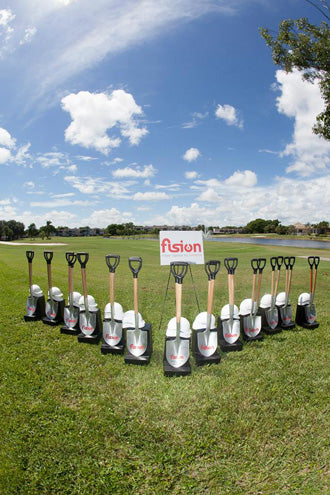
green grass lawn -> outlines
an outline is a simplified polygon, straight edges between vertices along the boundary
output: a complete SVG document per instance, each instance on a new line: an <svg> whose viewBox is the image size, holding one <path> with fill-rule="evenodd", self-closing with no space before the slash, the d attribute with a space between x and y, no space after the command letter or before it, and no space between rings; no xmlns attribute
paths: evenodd
<svg viewBox="0 0 330 495"><path fill-rule="evenodd" d="M64 238L67 246L53 246L53 285L60 287L67 298L67 276L66 251L88 251L87 283L102 312L108 300L108 269L103 258L110 253L122 255L115 279L115 300L121 303L125 311L133 308L133 279L126 260L130 256L142 256L143 264L139 277L139 295L140 311L145 320L152 324L154 352L148 367L124 365L123 356L101 355L100 347L78 343L76 337L60 334L59 327L49 327L41 322L25 323L23 318L28 290L28 268L24 246L0 246L1 417L0 493L5 495L130 494L320 494L328 493L329 369L327 352L329 348L329 285L330 261L320 261L315 300L320 327L313 331L299 328L268 337L263 341L244 345L242 352L223 354L219 365L196 367L192 359L192 373L189 377L167 378L163 376L162 362L167 321L175 315L174 282L172 278L163 317L163 325L159 326L169 267L159 267L159 243L151 240L117 240L97 238ZM205 242L205 259L238 256L239 264L236 272L235 303L251 295L252 272L249 263L252 257L282 255L317 255L330 257L330 252L284 247ZM309 292L309 271L306 259L297 258L293 273L291 297L295 311L297 297L302 292ZM191 280L187 275L183 287L183 314L191 323L198 312ZM34 281L47 293L47 274L42 247L34 246ZM222 265L216 280L214 311L216 317L227 300L227 275ZM192 270L202 312L206 310L207 278L202 266L193 266ZM263 277L262 294L270 291L270 269L268 265ZM76 264L74 275L74 289L82 292L80 270ZM284 273L282 273L279 290L284 290Z"/></svg>

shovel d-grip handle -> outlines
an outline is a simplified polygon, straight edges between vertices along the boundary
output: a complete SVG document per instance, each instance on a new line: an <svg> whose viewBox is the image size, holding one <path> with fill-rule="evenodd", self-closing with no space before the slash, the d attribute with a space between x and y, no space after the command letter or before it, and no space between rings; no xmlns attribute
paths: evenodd
<svg viewBox="0 0 330 495"><path fill-rule="evenodd" d="M312 266L314 266L316 270L318 266L320 261L320 257L318 256L309 256L308 259L308 263L311 269L314 267Z"/></svg>
<svg viewBox="0 0 330 495"><path fill-rule="evenodd" d="M133 275L133 278L138 278L138 274L141 269L142 265L142 258L140 257L130 257L128 260L129 267ZM137 264L136 266L132 265L136 263Z"/></svg>
<svg viewBox="0 0 330 495"><path fill-rule="evenodd" d="M44 251L44 257L48 265L52 263L51 262L53 257L53 252L51 251Z"/></svg>
<svg viewBox="0 0 330 495"><path fill-rule="evenodd" d="M66 254L65 254L68 265L72 269L75 263L77 258L74 252L66 252Z"/></svg>
<svg viewBox="0 0 330 495"><path fill-rule="evenodd" d="M187 272L188 268L188 263L186 262L171 262L170 265L170 269L171 273L174 277L177 284L182 284L184 278Z"/></svg>
<svg viewBox="0 0 330 495"><path fill-rule="evenodd" d="M32 263L33 257L34 259L34 251L26 251L26 255L28 262L28 263Z"/></svg>
<svg viewBox="0 0 330 495"><path fill-rule="evenodd" d="M81 266L81 268L86 268L87 263L89 259L89 253L85 252L78 252L76 255L76 257Z"/></svg>
<svg viewBox="0 0 330 495"><path fill-rule="evenodd" d="M114 255L110 254L105 256L105 260L108 267L110 273L115 273L115 271L120 261L120 255Z"/></svg>
<svg viewBox="0 0 330 495"><path fill-rule="evenodd" d="M276 263L277 265L278 270L280 270L284 260L283 256L278 256L277 259Z"/></svg>
<svg viewBox="0 0 330 495"><path fill-rule="evenodd" d="M275 272L275 269L277 265L277 257L271 257L270 260L270 264L273 272L274 270Z"/></svg>
<svg viewBox="0 0 330 495"><path fill-rule="evenodd" d="M266 265L267 260L265 259L267 258L258 258L258 268L259 274L263 274L262 273Z"/></svg>
<svg viewBox="0 0 330 495"><path fill-rule="evenodd" d="M257 274L259 267L259 258L253 258L255 259L251 259L251 266L253 270L253 273L256 274Z"/></svg>
<svg viewBox="0 0 330 495"><path fill-rule="evenodd" d="M215 278L220 269L221 263L219 260L210 260L206 262L204 266L205 271L208 276L208 280L215 280Z"/></svg>
<svg viewBox="0 0 330 495"><path fill-rule="evenodd" d="M292 257L286 256L288 257L284 257L284 264L287 270L292 270L296 260L295 256L290 256Z"/></svg>
<svg viewBox="0 0 330 495"><path fill-rule="evenodd" d="M238 258L225 258L224 260L224 264L227 270L228 274L234 275L236 269L238 264Z"/></svg>

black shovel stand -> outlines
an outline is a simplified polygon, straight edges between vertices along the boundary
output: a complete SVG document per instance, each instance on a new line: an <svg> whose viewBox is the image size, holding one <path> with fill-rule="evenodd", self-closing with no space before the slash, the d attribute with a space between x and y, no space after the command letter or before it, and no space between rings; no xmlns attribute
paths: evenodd
<svg viewBox="0 0 330 495"><path fill-rule="evenodd" d="M77 335L80 333L79 324L79 317L76 322L75 325L71 326L70 327L65 324L65 325L61 327L60 332L62 334L73 335ZM77 258L74 252L67 252L66 255L66 259L68 264L69 274L69 279L72 275L72 271ZM67 308L71 307L68 303ZM71 270L71 274L70 276L70 272Z"/></svg>
<svg viewBox="0 0 330 495"><path fill-rule="evenodd" d="M192 337L192 347L196 365L201 366L208 364L219 364L221 358L216 348L213 354L207 357L201 354L198 344L198 334L205 332L207 328L203 329L193 330ZM211 260L205 263L204 268L207 275L209 281L215 280L215 278L220 268L220 261L216 260ZM217 328L209 331L217 332Z"/></svg>
<svg viewBox="0 0 330 495"><path fill-rule="evenodd" d="M266 265L266 258L255 258L251 260L251 268L252 266L254 276L258 275L257 303L259 304L259 298L261 282L262 273ZM262 341L264 338L261 328L259 333L255 336L251 337L252 336L247 335L244 329L244 318L249 315L240 315L240 325L241 333L245 342ZM258 311L257 313L258 317L259 315ZM253 304L253 301L250 302Z"/></svg>
<svg viewBox="0 0 330 495"><path fill-rule="evenodd" d="M45 298L43 294L42 296L36 297L34 296L36 300L36 304L34 313L31 315L28 314L24 315L24 319L26 322L35 321L41 320L45 315ZM29 273L32 273L32 261L34 257L34 251L26 251L26 255L28 262L29 269Z"/></svg>
<svg viewBox="0 0 330 495"><path fill-rule="evenodd" d="M139 328L139 331L146 332L147 334L147 344L145 352L141 356L136 356L130 352L130 350L127 346L127 330L135 330L128 327L125 332L124 338L126 341L126 353L124 357L125 364L130 364L145 365L149 364L151 358L152 350L152 343L151 324L146 322L144 328ZM138 278L138 274L142 266L142 258L138 257L130 257L128 260L129 267L133 275L133 280ZM136 292L134 295L134 306L137 305L137 285L136 287Z"/></svg>
<svg viewBox="0 0 330 495"><path fill-rule="evenodd" d="M309 323L307 317L308 305L299 305L298 303L297 307L296 316L295 320L296 324L304 328L309 329L315 329L319 327L319 323L315 320L313 323ZM310 284L311 288L311 292L314 296L315 286L316 282L317 270L320 260L319 256L308 256L308 263L310 267L311 277L311 282ZM313 268L315 268L314 275L314 283L313 280Z"/></svg>
<svg viewBox="0 0 330 495"><path fill-rule="evenodd" d="M108 344L104 339L104 335L102 335L102 339L101 352L103 354L123 354L125 347L125 343L124 332L122 332L122 336L119 342L114 345ZM107 265L109 269L109 274L113 273L114 275L116 269L119 264L120 260L120 255L106 255L105 259ZM111 318L103 318L103 324L106 322L111 322L113 315L111 315ZM116 323L116 320L113 321Z"/></svg>
<svg viewBox="0 0 330 495"><path fill-rule="evenodd" d="M175 337L165 337L165 343L163 361L163 368L164 376L170 377L173 376L185 376L191 374L191 366L189 358L182 366L176 368L169 363L166 357L166 346L167 342L175 340ZM189 266L187 262L172 262L170 265L170 274L174 276L176 284L182 284L185 276L187 272L188 266ZM181 340L189 340L189 349L190 347L190 338Z"/></svg>
<svg viewBox="0 0 330 495"><path fill-rule="evenodd" d="M90 314L96 314L96 322L94 330L90 335L87 335L82 332L78 334L77 338L79 343L98 344L101 337L101 316L100 309L97 309L97 311L89 311ZM86 266L89 258L89 254L85 252L77 253L76 257L79 262L81 267L83 288L84 294L87 293L86 274ZM81 310L79 316L79 327L81 331L80 322L80 318L82 314L86 313L86 310Z"/></svg>
<svg viewBox="0 0 330 495"><path fill-rule="evenodd" d="M43 323L52 326L56 326L63 322L64 320L64 313L65 301L64 299L58 302L56 300L57 308L56 315L54 319L51 319L46 316L42 319ZM51 264L53 256L53 252L49 251L44 251L44 257L47 263L47 267L48 277L50 277L51 269Z"/></svg>
<svg viewBox="0 0 330 495"><path fill-rule="evenodd" d="M295 256L290 256L292 257L284 257L284 264L289 274L289 280L288 284L292 285L291 284L291 280L293 267L295 263ZM279 326L284 330L291 330L295 328L295 324L292 320L288 322L283 321L281 314L280 308L282 307L278 306L279 314ZM287 308L292 306L288 304Z"/></svg>
<svg viewBox="0 0 330 495"><path fill-rule="evenodd" d="M220 349L224 352L228 352L241 351L244 346L239 337L234 343L227 342L224 337L224 330L221 318L219 315L217 323L217 327L219 336ZM228 275L234 276L238 263L238 258L224 258L224 264L227 270Z"/></svg>
<svg viewBox="0 0 330 495"><path fill-rule="evenodd" d="M282 332L282 329L280 325L280 317L278 309L275 304L274 309L278 314L278 322L275 328L271 328L268 323L267 318L267 312L271 308L259 308L258 313L262 318L262 332L267 333L265 334L271 335L276 334ZM273 273L275 273L275 268L279 272L281 267L284 259L281 255L277 257L270 257L270 263ZM276 296L276 289L275 291L275 298Z"/></svg>

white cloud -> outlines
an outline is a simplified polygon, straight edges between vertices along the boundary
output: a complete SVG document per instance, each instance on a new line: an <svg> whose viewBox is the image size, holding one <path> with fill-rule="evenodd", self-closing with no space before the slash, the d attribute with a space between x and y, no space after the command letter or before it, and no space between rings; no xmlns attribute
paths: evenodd
<svg viewBox="0 0 330 495"><path fill-rule="evenodd" d="M1 50L0 48L0 57L2 53L2 52L6 46L6 44L9 40L14 30L13 29L10 24L13 22L16 16L15 15L10 9L0 9L0 42L2 37L3 38L4 44L3 43L4 48Z"/></svg>
<svg viewBox="0 0 330 495"><path fill-rule="evenodd" d="M330 143L314 134L311 129L315 123L315 117L324 109L324 102L321 96L318 84L313 84L302 79L301 75L297 70L290 73L281 70L277 70L276 77L279 86L277 87L281 92L277 99L277 108L279 112L289 117L294 119L294 130L291 143L289 143L283 151L281 156L287 156L292 158L292 162L286 169L287 173L294 172L301 176L307 177L314 173L326 170L330 163Z"/></svg>
<svg viewBox="0 0 330 495"><path fill-rule="evenodd" d="M243 187L252 187L256 185L257 183L257 176L254 171L246 170L242 171L242 172L238 170L231 176L224 181L227 185Z"/></svg>
<svg viewBox="0 0 330 495"><path fill-rule="evenodd" d="M11 148L15 147L16 140L14 139L6 129L0 127L0 146L4 146L8 148Z"/></svg>
<svg viewBox="0 0 330 495"><path fill-rule="evenodd" d="M34 189L35 187L35 183L32 181L28 181L26 182L22 185L26 188L30 189Z"/></svg>
<svg viewBox="0 0 330 495"><path fill-rule="evenodd" d="M185 174L185 178L190 179L196 179L198 177L198 173L195 171L186 171Z"/></svg>
<svg viewBox="0 0 330 495"><path fill-rule="evenodd" d="M197 148L191 147L184 153L183 158L186 161L190 162L195 161L199 156L200 158L201 154L199 150Z"/></svg>
<svg viewBox="0 0 330 495"><path fill-rule="evenodd" d="M217 202L221 201L221 197L219 195L214 189L210 188L206 189L208 190L203 191L199 197L197 199L198 201L209 202Z"/></svg>
<svg viewBox="0 0 330 495"><path fill-rule="evenodd" d="M101 93L91 93L87 91L81 91L76 94L72 93L62 99L62 109L69 112L72 119L71 123L65 131L65 140L74 145L80 145L86 148L93 148L107 155L111 149L119 146L121 142L120 137L109 137L107 131L117 128L123 137L127 137L132 145L139 144L141 138L148 133L147 129L143 127L139 128L136 118L143 114L141 107L137 105L132 95L122 90L114 90L111 94Z"/></svg>
<svg viewBox="0 0 330 495"><path fill-rule="evenodd" d="M20 45L26 44L31 42L37 31L38 30L34 27L29 27L25 29L24 38L20 41Z"/></svg>
<svg viewBox="0 0 330 495"><path fill-rule="evenodd" d="M143 192L134 193L133 200L138 201L157 201L169 199L171 197L164 192L149 192L141 193Z"/></svg>
<svg viewBox="0 0 330 495"><path fill-rule="evenodd" d="M11 158L11 154L10 150L9 150L5 148L0 147L0 164L4 164L8 162Z"/></svg>
<svg viewBox="0 0 330 495"><path fill-rule="evenodd" d="M127 167L121 169L117 169L113 171L112 170L112 175L116 178L147 178L152 177L156 174L157 170L152 166L154 165L147 165L142 168L140 167L135 168Z"/></svg>
<svg viewBox="0 0 330 495"><path fill-rule="evenodd" d="M187 122L182 125L182 128L187 129L191 129L196 127L201 124L202 120L204 120L210 114L207 112L203 113L197 112L195 112L191 114L192 116L192 120Z"/></svg>
<svg viewBox="0 0 330 495"><path fill-rule="evenodd" d="M84 207L91 205L92 203L88 201L84 200L79 200L71 201L73 200L62 198L64 199L58 198L60 199L53 199L46 201L31 202L30 205L31 207L46 208L55 208L68 206L77 207L77 206Z"/></svg>
<svg viewBox="0 0 330 495"><path fill-rule="evenodd" d="M128 198L129 190L127 187L128 184L124 184L119 182L115 182L107 181L102 178L95 178L88 176L84 177L70 176L65 176L64 180L68 183L74 188L78 190L84 194L104 194L110 197L126 199Z"/></svg>
<svg viewBox="0 0 330 495"><path fill-rule="evenodd" d="M228 104L222 105L218 104L217 108L215 112L216 117L223 120L230 126L235 126L239 128L243 128L243 121L240 117L239 119L238 111L232 106Z"/></svg>
<svg viewBox="0 0 330 495"><path fill-rule="evenodd" d="M93 211L91 215L82 219L81 224L96 228L104 228L108 225L114 223L118 224L125 223L131 220L134 224L134 218L130 212L120 212L117 208L107 209L97 210Z"/></svg>

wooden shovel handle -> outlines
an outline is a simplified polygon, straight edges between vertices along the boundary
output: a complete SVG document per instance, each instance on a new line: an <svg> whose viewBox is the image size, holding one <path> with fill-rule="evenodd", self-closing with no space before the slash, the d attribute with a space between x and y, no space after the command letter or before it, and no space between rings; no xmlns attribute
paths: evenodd
<svg viewBox="0 0 330 495"><path fill-rule="evenodd" d="M28 264L29 278L29 286L31 290L32 284L32 263L29 262Z"/></svg>
<svg viewBox="0 0 330 495"><path fill-rule="evenodd" d="M233 274L229 274L228 276L228 280L229 298L229 305L234 305L234 276Z"/></svg>
<svg viewBox="0 0 330 495"><path fill-rule="evenodd" d="M71 294L73 291L73 265L68 264L68 277L69 293Z"/></svg>
<svg viewBox="0 0 330 495"><path fill-rule="evenodd" d="M109 275L109 283L110 299L110 303L113 304L114 302L114 270L112 273L110 270Z"/></svg>
<svg viewBox="0 0 330 495"><path fill-rule="evenodd" d="M208 283L208 295L207 308L207 312L208 314L212 314L213 305L214 295L214 291L215 279L211 279Z"/></svg>
<svg viewBox="0 0 330 495"><path fill-rule="evenodd" d="M84 298L87 298L88 294L87 287L86 273L86 269L85 268L81 268L82 284L83 288L83 292Z"/></svg>
<svg viewBox="0 0 330 495"><path fill-rule="evenodd" d="M252 302L256 301L255 300L256 284L256 276L257 278L256 271L253 275L252 293L251 298Z"/></svg>
<svg viewBox="0 0 330 495"><path fill-rule="evenodd" d="M134 296L134 311L136 315L138 312L138 278L136 277L133 278Z"/></svg>
<svg viewBox="0 0 330 495"><path fill-rule="evenodd" d="M177 323L180 323L181 317L182 298L182 284L177 283L175 284L176 300L176 319Z"/></svg>
<svg viewBox="0 0 330 495"><path fill-rule="evenodd" d="M51 264L49 263L47 263L47 270L48 282L48 286L50 290L52 287L52 281L51 268Z"/></svg>

